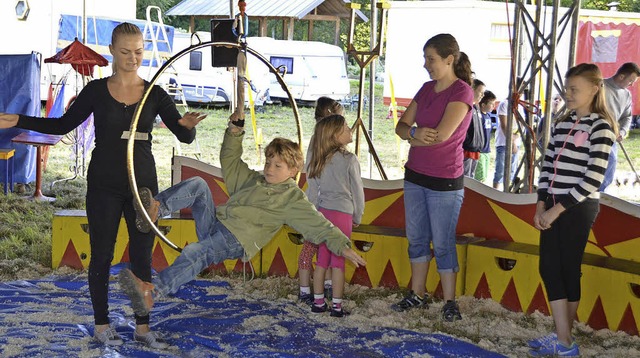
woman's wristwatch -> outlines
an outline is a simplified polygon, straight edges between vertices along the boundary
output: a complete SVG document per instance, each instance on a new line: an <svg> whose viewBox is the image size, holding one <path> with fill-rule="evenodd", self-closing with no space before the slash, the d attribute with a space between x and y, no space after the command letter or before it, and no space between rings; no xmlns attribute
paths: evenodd
<svg viewBox="0 0 640 358"><path fill-rule="evenodd" d="M415 139L415 134L417 127L413 126L412 126L409 131L409 138L407 138L408 141L412 141L410 140Z"/></svg>

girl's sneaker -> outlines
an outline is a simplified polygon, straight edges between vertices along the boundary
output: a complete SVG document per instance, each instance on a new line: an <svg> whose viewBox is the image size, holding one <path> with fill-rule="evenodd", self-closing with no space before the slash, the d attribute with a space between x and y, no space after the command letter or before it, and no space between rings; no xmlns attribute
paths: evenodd
<svg viewBox="0 0 640 358"><path fill-rule="evenodd" d="M101 332L94 331L94 337L97 341L106 345L113 346L119 346L123 344L123 340L122 339L114 329L115 328L109 327Z"/></svg>
<svg viewBox="0 0 640 358"><path fill-rule="evenodd" d="M350 315L350 312L345 310L344 308L340 309L341 310L336 310L332 308L331 311L330 316L332 317L336 317L341 318Z"/></svg>
<svg viewBox="0 0 640 358"><path fill-rule="evenodd" d="M546 357L550 356L567 357L576 357L580 355L579 348L575 341L568 347L562 344L556 339L554 342L541 347L538 349L533 349L528 352L531 357Z"/></svg>
<svg viewBox="0 0 640 358"><path fill-rule="evenodd" d="M314 313L322 313L327 311L328 310L328 306L326 302L321 306L318 306L314 304L311 307L311 311Z"/></svg>
<svg viewBox="0 0 640 358"><path fill-rule="evenodd" d="M554 342L557 341L557 335L556 333L552 333L538 338L527 341L528 346L531 348L538 349L549 344Z"/></svg>
<svg viewBox="0 0 640 358"><path fill-rule="evenodd" d="M313 293L312 295L311 293L305 294L299 293L298 301L310 306L313 305L314 301Z"/></svg>

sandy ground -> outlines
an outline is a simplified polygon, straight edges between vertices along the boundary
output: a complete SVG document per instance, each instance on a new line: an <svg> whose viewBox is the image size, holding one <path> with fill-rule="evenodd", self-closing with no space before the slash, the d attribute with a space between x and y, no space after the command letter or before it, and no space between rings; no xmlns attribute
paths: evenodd
<svg viewBox="0 0 640 358"><path fill-rule="evenodd" d="M463 319L454 323L443 322L440 318L441 302L433 302L428 309L418 309L407 312L399 313L390 310L389 306L400 298L400 292L379 288L374 289L355 285L347 285L345 292L345 307L352 312L351 316L341 320L340 324L348 327L368 330L374 327L391 327L427 333L443 333L510 357L520 357L527 356L526 340L547 334L552 328L551 318L538 313L529 315L508 310L492 300L469 297L460 297L459 302ZM212 287L208 295L225 294L231 299L244 299L250 301L270 300L279 303L296 305L298 285L296 279L285 277L256 278L245 282L242 277L224 277L216 276L201 278L207 280L226 281L230 283L232 289ZM580 347L583 357L640 357L640 337L604 329L596 331L579 322L573 332ZM65 276L72 275L79 275L86 278L86 273L63 269L54 272L27 262L15 261L0 261L4 274L0 277L1 281L14 281L18 279L36 279L49 274ZM254 325L269 324L273 319L256 317L246 324ZM75 322L90 319L90 317L57 317L62 322ZM320 317L309 314L309 319L326 320L336 320L327 316ZM29 321L38 318L29 316Z"/></svg>

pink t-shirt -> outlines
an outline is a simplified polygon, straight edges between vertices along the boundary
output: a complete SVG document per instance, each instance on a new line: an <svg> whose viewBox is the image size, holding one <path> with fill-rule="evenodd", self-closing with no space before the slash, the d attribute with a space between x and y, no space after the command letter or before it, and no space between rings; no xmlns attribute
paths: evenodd
<svg viewBox="0 0 640 358"><path fill-rule="evenodd" d="M411 147L406 166L415 172L432 177L443 178L457 178L463 175L463 150L462 146L472 115L471 109L473 102L473 89L465 82L459 79L446 89L438 93L434 91L436 81L426 82L417 93L413 100L417 103L417 109L415 121L418 127L428 127L435 128L440 122L449 103L454 102L461 102L468 105L469 109L463 120L448 140L431 146L419 147Z"/></svg>

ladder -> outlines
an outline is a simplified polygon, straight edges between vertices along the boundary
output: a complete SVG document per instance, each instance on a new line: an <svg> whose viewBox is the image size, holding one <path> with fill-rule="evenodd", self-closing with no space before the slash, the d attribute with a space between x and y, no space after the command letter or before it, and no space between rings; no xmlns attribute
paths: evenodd
<svg viewBox="0 0 640 358"><path fill-rule="evenodd" d="M146 22L143 31L143 40L152 44L151 58L149 61L149 68L147 80L151 80L156 71L170 58L160 53L158 44L166 44L169 53L172 53L171 45L165 28L160 7L156 6L148 6L146 10ZM169 76L169 80L162 81L161 85L168 95L175 100L179 100L176 106L181 114L188 112L189 108L185 97L183 88L179 79L177 70L172 65L164 72ZM174 143L175 153L180 156L190 154L194 155L196 159L200 159L202 153L197 136L191 145L183 144L174 136ZM157 18L155 29L152 19L153 13ZM186 151L182 149L182 145L189 147Z"/></svg>

